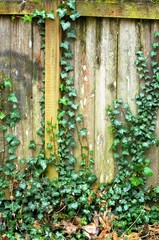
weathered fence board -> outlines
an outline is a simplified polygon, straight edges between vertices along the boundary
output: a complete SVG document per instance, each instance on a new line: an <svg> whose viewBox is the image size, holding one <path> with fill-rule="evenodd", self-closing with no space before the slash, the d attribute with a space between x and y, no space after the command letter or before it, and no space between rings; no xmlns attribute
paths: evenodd
<svg viewBox="0 0 159 240"><path fill-rule="evenodd" d="M99 1L95 1L77 0L76 7L77 5L77 10L80 12L82 16L99 17L107 17L122 18L149 19L159 19L159 4L157 0L152 2L151 0L142 0L138 2L134 0L128 1L111 0ZM20 7L22 1L16 0L0 0L0 14L5 14L5 15L9 14L13 15L14 14L30 14L36 9L40 10L44 8L45 8L45 1L37 1L31 0L27 2L25 9L21 12L19 12Z"/></svg>
<svg viewBox="0 0 159 240"><path fill-rule="evenodd" d="M138 38L139 37L138 30L138 25L137 21L131 20L126 20L122 19L124 20L120 20L119 27L118 48L118 64L117 85L117 96L118 98L122 98L124 102L128 102L131 108L133 113L135 113L135 95L138 93L139 89L139 81L137 80L137 76L136 67L134 63L134 62L136 58L135 52L139 49L139 45Z"/></svg>
<svg viewBox="0 0 159 240"><path fill-rule="evenodd" d="M2 78L11 78L13 89L16 95L19 102L18 106L20 111L21 117L22 118L18 123L11 131L18 137L21 142L16 151L18 157L17 162L17 168L19 168L19 160L26 157L32 157L33 155L32 151L28 149L29 143L32 139L37 140L36 131L40 125L41 118L41 114L40 110L39 101L42 95L39 91L39 89L42 85L41 84L42 80L43 60L40 42L41 42L41 38L39 34L39 30L36 24L23 24L21 18L16 18L13 23L11 17L7 16L0 16L0 44L1 48L0 53L0 73ZM41 144L40 140L38 140L38 144Z"/></svg>
<svg viewBox="0 0 159 240"><path fill-rule="evenodd" d="M109 120L106 115L106 107L112 104L112 100L116 98L116 88L117 56L117 38L118 30L117 28L118 24L117 20L110 21L110 19L102 19L102 21L98 20L98 28L99 34L97 53L97 58L95 86L95 141L95 159L97 159L97 163L95 168L96 174L98 174L100 182L109 181L113 178L114 174L114 163L110 149L112 142L112 138L111 134L107 132L108 127L110 124Z"/></svg>
<svg viewBox="0 0 159 240"><path fill-rule="evenodd" d="M56 124L58 130L57 113L58 115L59 101L60 95L59 91L60 83L60 48L61 34L60 23L57 12L55 12L55 22L51 19L46 19L45 46L45 59L46 57L45 66L45 102L47 102L47 104L45 104L45 126L47 129L47 121L49 121L53 124ZM47 131L45 131L45 144L46 156L50 158L50 151L51 150L47 149L47 144L50 142L49 138L52 133L47 133ZM49 166L48 169L48 175L51 180L55 177L59 176L58 175L56 171L54 166ZM48 1L46 7L47 5L47 12L48 12L52 9L57 9L58 5L59 5L59 1L50 2ZM57 142L54 143L56 149L53 149L56 155L58 149Z"/></svg>
<svg viewBox="0 0 159 240"><path fill-rule="evenodd" d="M158 21L148 21L144 20L146 21L141 21L140 28L140 40L142 48L142 50L144 53L147 60L149 70L151 69L150 66L150 61L149 63L150 58L149 54L151 50L151 44L153 43L154 39L154 33L155 31L159 31L159 26ZM159 184L159 151L158 147L154 146L153 146L149 152L148 154L148 158L151 160L151 164L150 166L153 171L153 175L148 179L148 184L151 185L157 185L158 182ZM158 115L158 119L156 125L156 133L158 136L159 124L159 112ZM142 84L141 80L140 83L141 84Z"/></svg>
<svg viewBox="0 0 159 240"><path fill-rule="evenodd" d="M154 31L158 29L158 21L147 21L120 19L100 18L85 18L83 17L78 20L76 25L77 29L77 39L74 45L74 49L75 59L74 63L75 71L75 83L78 94L78 101L80 105L79 113L81 111L84 115L84 125L81 127L86 127L88 130L88 146L94 146L95 170L100 182L112 180L115 171L115 164L110 149L112 141L112 137L108 129L110 122L105 110L110 105L112 105L113 99L117 99L122 98L124 102L128 102L133 113L136 114L135 96L139 91L141 82L138 78L135 63L136 56L135 52L142 46L143 51L147 58L152 44ZM153 161L151 165L154 172L153 177L149 180L149 184L157 184L159 171L158 166L158 150L155 146L148 157ZM77 158L80 156L80 148L79 145L75 151Z"/></svg>

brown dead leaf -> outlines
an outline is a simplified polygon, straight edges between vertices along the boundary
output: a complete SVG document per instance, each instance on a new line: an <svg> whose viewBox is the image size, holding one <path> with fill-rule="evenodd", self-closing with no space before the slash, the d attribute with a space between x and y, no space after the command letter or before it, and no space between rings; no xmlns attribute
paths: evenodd
<svg viewBox="0 0 159 240"><path fill-rule="evenodd" d="M149 231L151 231L156 234L159 234L159 225L158 228L154 228L150 226L149 227Z"/></svg>
<svg viewBox="0 0 159 240"><path fill-rule="evenodd" d="M112 238L112 233L107 233L106 229L105 231L104 229L100 234L97 239L100 240L105 240L107 238Z"/></svg>
<svg viewBox="0 0 159 240"><path fill-rule="evenodd" d="M0 236L0 239L7 240L8 240L8 238L6 234L4 234Z"/></svg>
<svg viewBox="0 0 159 240"><path fill-rule="evenodd" d="M144 206L143 208L148 211L150 211L152 209L148 206Z"/></svg>
<svg viewBox="0 0 159 240"><path fill-rule="evenodd" d="M73 224L70 222L66 221L62 221L61 224L62 225L63 225L65 232L68 234L76 233L76 232L78 228L78 227Z"/></svg>
<svg viewBox="0 0 159 240"><path fill-rule="evenodd" d="M40 229L41 227L37 221L38 220L35 220L33 226L35 229Z"/></svg>
<svg viewBox="0 0 159 240"><path fill-rule="evenodd" d="M112 239L115 240L120 240L120 239L117 235L117 233L113 233L112 235Z"/></svg>
<svg viewBox="0 0 159 240"><path fill-rule="evenodd" d="M108 216L105 216L103 220L100 216L99 219L99 221L102 225L104 229L108 232L112 231L111 230L111 225L110 220Z"/></svg>
<svg viewBox="0 0 159 240"><path fill-rule="evenodd" d="M91 204L93 200L93 196L91 194L90 196L89 194L88 199L89 204Z"/></svg>
<svg viewBox="0 0 159 240"><path fill-rule="evenodd" d="M82 229L86 231L88 233L92 235L97 235L99 231L95 224L93 223L89 223L91 224L82 227Z"/></svg>
<svg viewBox="0 0 159 240"><path fill-rule="evenodd" d="M127 238L129 240L141 240L140 233L138 233L132 232L131 234L123 236L125 237L123 238Z"/></svg>
<svg viewBox="0 0 159 240"><path fill-rule="evenodd" d="M76 216L75 216L72 221L73 224L76 225L81 226L81 221L82 221L80 217Z"/></svg>

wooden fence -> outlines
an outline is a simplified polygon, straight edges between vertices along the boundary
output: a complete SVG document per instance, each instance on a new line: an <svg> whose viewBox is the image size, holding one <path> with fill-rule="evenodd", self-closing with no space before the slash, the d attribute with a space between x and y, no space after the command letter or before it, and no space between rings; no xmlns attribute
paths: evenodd
<svg viewBox="0 0 159 240"><path fill-rule="evenodd" d="M113 99L120 98L129 103L134 114L136 108L134 100L135 95L139 90L139 82L134 62L136 58L135 53L141 46L146 57L149 58L149 54L153 40L153 34L156 30L159 31L159 4L150 2L130 2L108 1L110 2L77 1L77 10L81 13L81 17L76 21L77 39L72 45L75 56L73 63L75 68L74 75L78 98L77 100L80 104L79 111L83 113L84 117L84 125L88 130L88 139L89 147L94 150L95 164L95 170L100 182L112 180L115 170L115 164L110 149L112 142L112 137L107 129L110 123L105 111L106 107L112 104ZM23 25L20 19L13 22L11 16L5 16L14 14L19 15L18 11L20 3L7 1L0 1L0 38L1 54L0 58L2 70L14 80L13 84L20 100L20 104L22 113L25 118L19 125L16 130L22 142L23 146L19 155L21 157L29 156L27 148L29 140L35 138L35 129L37 129L40 122L40 109L37 103L41 95L37 89L41 86L43 63L43 57L40 48L40 40L39 31L36 24L30 25L31 24ZM52 118L55 123L58 106L59 92L59 58L60 56L59 45L61 34L58 17L55 21L47 19L46 24L46 40L45 67L46 76L45 85L45 113L45 120ZM151 167L154 173L148 183L156 185L159 183L159 150L154 146L149 156L151 160ZM29 3L22 14L33 12L35 8L41 9L46 7L47 11L58 8L59 0L47 2L45 7L44 3ZM78 145L74 152L78 159L79 153ZM54 169L51 169L50 175L55 175ZM159 119L158 117L156 131L158 131ZM48 138L47 133L45 138L47 143Z"/></svg>

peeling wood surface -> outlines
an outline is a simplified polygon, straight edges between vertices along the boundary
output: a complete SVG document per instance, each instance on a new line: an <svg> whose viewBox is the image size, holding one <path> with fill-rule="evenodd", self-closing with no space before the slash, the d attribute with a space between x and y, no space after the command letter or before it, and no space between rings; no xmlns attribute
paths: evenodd
<svg viewBox="0 0 159 240"><path fill-rule="evenodd" d="M41 64L36 57L37 53L38 54L42 55L40 46L41 38L39 34L39 30L36 24L23 24L21 19L17 18L13 23L10 16L1 16L0 19L0 72L3 73L4 77L10 77L12 82L13 90L15 93L19 102L18 105L22 119L18 123L15 128L12 129L12 133L16 135L21 142L21 143L16 150L16 153L18 157L16 160L18 171L22 167L18 162L23 158L31 157L37 153L34 153L28 148L30 140L38 140L37 143L41 143L36 135L36 131L40 124L41 114L39 105L39 101L41 97L41 93L39 93L39 89L41 85L42 79L43 62L43 58L41 58Z"/></svg>
<svg viewBox="0 0 159 240"><path fill-rule="evenodd" d="M95 168L94 170L97 175L100 182L109 181L113 178L116 168L110 149L113 139L108 129L110 122L105 110L110 105L112 105L113 100L116 99L122 98L124 102L128 102L133 113L136 114L135 96L139 91L141 81L138 80L135 63L136 56L135 53L141 46L147 58L150 51L153 40L153 34L155 30L159 30L158 21L125 19L99 18L82 17L76 22L77 32L77 39L74 45L74 50L75 58L74 62L75 72L75 86L77 90L78 96L77 100L80 105L79 113L80 112L84 113L84 124L80 127L86 127L88 130L88 146L92 145L93 146L95 161ZM159 181L158 177L159 175L159 153L158 149L154 147L148 157L151 159L151 166L154 172L153 176L149 179L148 184L156 185ZM74 151L79 163L81 151L79 144ZM158 122L157 120L156 131L158 133ZM83 141L83 145L87 142Z"/></svg>
<svg viewBox="0 0 159 240"><path fill-rule="evenodd" d="M117 61L117 42L118 24L117 20L104 19L103 18L101 22L98 18L97 32L98 30L97 55L96 69L95 82L95 160L96 164L95 171L99 178L99 182L110 181L114 176L114 161L112 156L112 152L110 150L112 143L112 136L108 130L108 126L110 126L110 122L106 113L106 108L113 103L112 102L116 97L116 83Z"/></svg>

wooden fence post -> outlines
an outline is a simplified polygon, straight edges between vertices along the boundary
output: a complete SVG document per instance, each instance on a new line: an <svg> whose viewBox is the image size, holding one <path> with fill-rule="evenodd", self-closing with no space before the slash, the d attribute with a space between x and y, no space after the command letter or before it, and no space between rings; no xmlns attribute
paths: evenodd
<svg viewBox="0 0 159 240"><path fill-rule="evenodd" d="M57 12L56 13L57 8L61 1L57 0L46 1L46 9L47 13L51 10L55 11L54 12L55 20L50 19L46 19L45 34L45 145L46 157L50 157L50 150L47 149L47 145L50 141L49 137L50 137L51 134L46 131L47 126L47 122L51 120L52 124L57 124L58 128L57 119L58 105L60 94L59 90L60 80L60 35L61 37L60 28L60 23ZM47 175L51 181L54 177L59 177L53 165L48 166L48 171ZM56 145L56 150L57 148L57 143L55 143Z"/></svg>

